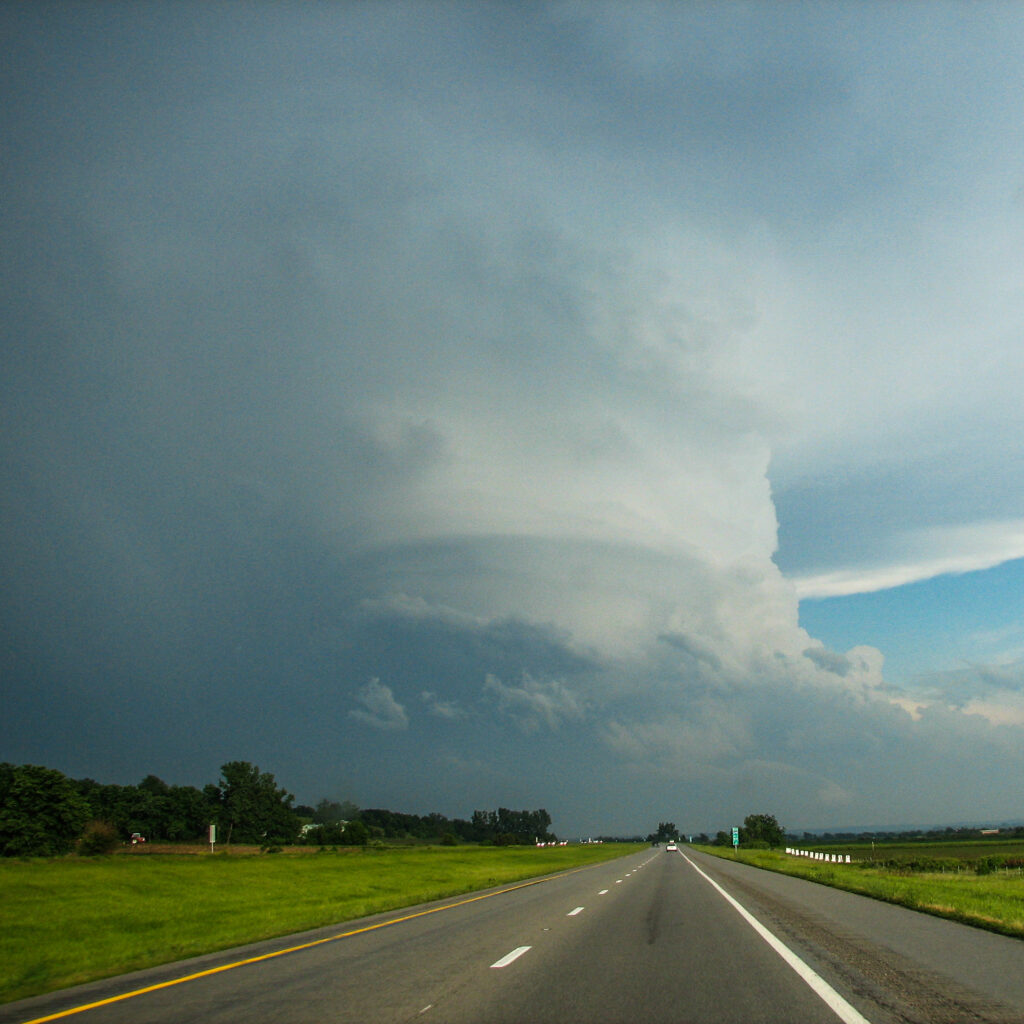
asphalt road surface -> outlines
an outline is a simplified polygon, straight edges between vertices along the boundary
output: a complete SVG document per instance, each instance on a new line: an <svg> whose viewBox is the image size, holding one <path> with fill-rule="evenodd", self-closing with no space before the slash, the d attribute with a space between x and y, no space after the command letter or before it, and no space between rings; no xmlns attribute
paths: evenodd
<svg viewBox="0 0 1024 1024"><path fill-rule="evenodd" d="M426 1024L543 1024L547 1022L712 1022L716 1024L897 1024L997 1024L1024 1023L1024 943L809 883L695 853L652 848L613 862L248 947L0 1007L0 1024L60 1019L79 1024L366 1022L422 1022Z"/></svg>

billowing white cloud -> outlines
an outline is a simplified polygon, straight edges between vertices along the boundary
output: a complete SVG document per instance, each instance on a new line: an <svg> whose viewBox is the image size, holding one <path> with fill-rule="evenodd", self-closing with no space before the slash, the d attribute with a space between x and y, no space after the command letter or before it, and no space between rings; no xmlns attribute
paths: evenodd
<svg viewBox="0 0 1024 1024"><path fill-rule="evenodd" d="M388 730L403 730L408 727L409 719L403 706L395 700L390 687L380 683L379 679L373 678L356 694L356 700L362 706L349 711L349 717L376 728Z"/></svg>
<svg viewBox="0 0 1024 1024"><path fill-rule="evenodd" d="M920 706L935 705L980 715L996 724L1024 724L1024 659L996 664L965 664L954 669L924 673L913 678L905 688L904 699L916 702Z"/></svg>
<svg viewBox="0 0 1024 1024"><path fill-rule="evenodd" d="M430 714L439 718L451 721L459 721L468 717L468 713L457 701L440 699L437 694L431 691L423 691L420 698L426 706Z"/></svg>
<svg viewBox="0 0 1024 1024"><path fill-rule="evenodd" d="M541 727L556 730L565 723L582 721L585 713L582 701L563 681L557 679L537 680L524 672L520 685L508 685L492 674L487 675L483 688L484 694L494 699L500 712L513 720L526 732L531 732Z"/></svg>

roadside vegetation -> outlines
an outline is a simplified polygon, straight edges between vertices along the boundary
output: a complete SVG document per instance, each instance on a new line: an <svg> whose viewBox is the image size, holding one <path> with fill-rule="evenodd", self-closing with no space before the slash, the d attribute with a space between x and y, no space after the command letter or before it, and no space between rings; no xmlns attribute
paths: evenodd
<svg viewBox="0 0 1024 1024"><path fill-rule="evenodd" d="M949 842L868 843L813 845L798 844L802 849L851 857L851 863L834 863L790 855L781 850L732 848L721 846L701 847L704 851L723 858L798 877L1019 938L1024 938L1024 840L981 840L974 842L961 839Z"/></svg>
<svg viewBox="0 0 1024 1024"><path fill-rule="evenodd" d="M375 914L614 859L639 849L633 844L592 844L538 847L438 846L339 848L296 848L287 856L261 856L258 847L239 847L232 853L158 853L129 851L101 858L0 859L0 1003L297 931L337 924Z"/></svg>
<svg viewBox="0 0 1024 1024"><path fill-rule="evenodd" d="M315 806L297 805L272 775L247 761L224 763L219 780L202 787L170 785L150 774L137 785L100 784L91 779L72 779L47 766L0 764L0 998L3 1002L149 966L552 873L624 855L637 846L606 843L560 845L546 810L476 810L466 819L359 808L349 801L323 799Z"/></svg>
<svg viewBox="0 0 1024 1024"><path fill-rule="evenodd" d="M54 856L76 851L90 856L113 852L120 844L165 841L180 843L206 839L213 824L218 844L256 844L272 850L296 843L321 846L354 845L397 840L458 844L529 845L556 840L547 810L475 810L469 819L450 819L439 813L417 815L382 809L361 809L351 802L323 799L315 806L294 805L294 796L278 785L273 774L242 760L222 764L220 780L202 787L170 785L154 775L148 775L137 785L101 784L91 779L74 780L49 767L0 763L0 856Z"/></svg>

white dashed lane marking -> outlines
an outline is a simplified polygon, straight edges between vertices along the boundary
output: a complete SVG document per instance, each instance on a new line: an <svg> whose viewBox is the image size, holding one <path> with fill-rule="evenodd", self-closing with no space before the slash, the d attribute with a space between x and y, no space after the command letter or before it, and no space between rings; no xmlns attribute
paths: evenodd
<svg viewBox="0 0 1024 1024"><path fill-rule="evenodd" d="M491 968L502 968L510 964L532 948L531 946L519 946L491 965Z"/></svg>

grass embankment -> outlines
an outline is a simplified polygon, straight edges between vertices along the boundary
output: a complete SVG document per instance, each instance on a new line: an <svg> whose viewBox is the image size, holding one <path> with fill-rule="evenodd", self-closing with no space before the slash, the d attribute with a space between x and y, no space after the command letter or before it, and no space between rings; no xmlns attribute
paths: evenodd
<svg viewBox="0 0 1024 1024"><path fill-rule="evenodd" d="M970 866L972 862L991 854L991 847L985 843L983 855L973 847L956 858L939 852L941 844L915 845L903 858L881 847L875 850L876 862L866 859L847 864L823 862L766 850L734 851L712 847L701 847L705 852L777 872L795 876L1015 937L1024 938L1024 875L1016 868L979 874ZM929 860L947 862L935 870L914 871L909 865ZM823 851L849 853L853 848L821 847Z"/></svg>
<svg viewBox="0 0 1024 1024"><path fill-rule="evenodd" d="M0 1003L89 981L239 945L616 858L640 848L626 843L559 847L353 849L296 856L122 854L99 858L0 860Z"/></svg>

